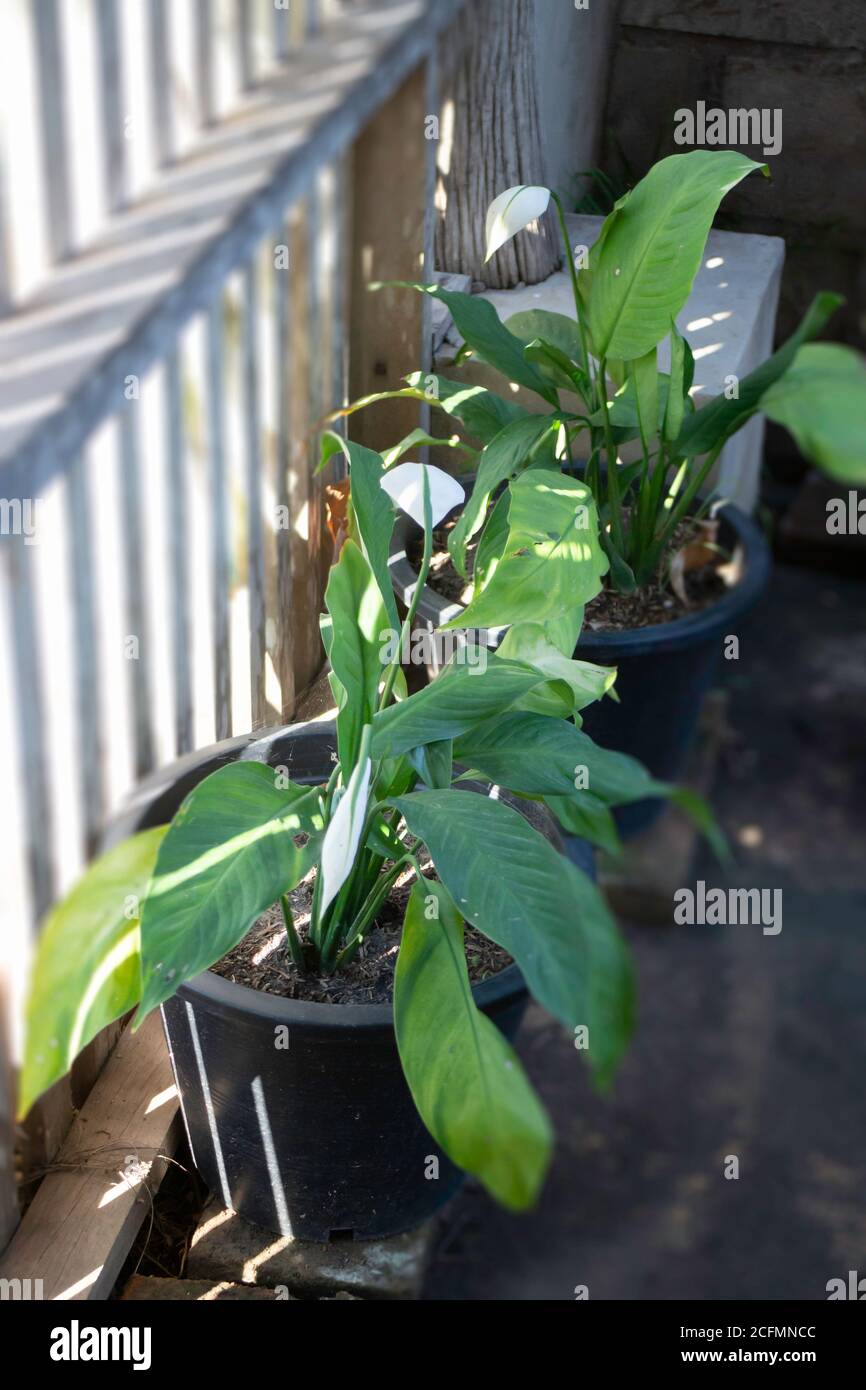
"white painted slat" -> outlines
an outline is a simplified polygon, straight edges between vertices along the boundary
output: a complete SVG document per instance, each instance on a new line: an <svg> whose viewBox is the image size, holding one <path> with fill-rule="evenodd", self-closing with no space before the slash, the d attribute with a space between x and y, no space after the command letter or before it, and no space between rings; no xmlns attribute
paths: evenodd
<svg viewBox="0 0 866 1390"><path fill-rule="evenodd" d="M279 62L284 62L288 56L290 47L290 10L286 3L282 8L275 0L273 18L273 50L274 58Z"/></svg>
<svg viewBox="0 0 866 1390"><path fill-rule="evenodd" d="M170 30L167 11L167 0L149 0L150 58L153 84L152 103L152 114L155 145L160 166L168 166L174 158L174 127L171 73Z"/></svg>
<svg viewBox="0 0 866 1390"><path fill-rule="evenodd" d="M287 720L293 716L295 700L292 597L293 591L293 532L290 487L290 472L292 460L292 405L290 359L291 347L291 279L293 267L285 262L285 252L274 256L273 289L275 308L275 345L272 367L275 377L275 396L277 404L276 476L275 496L281 520L277 532L277 673L281 689L282 717ZM291 242L289 227L283 222L279 225L277 244L287 252Z"/></svg>
<svg viewBox="0 0 866 1390"><path fill-rule="evenodd" d="M214 23L213 0L195 0L194 31L196 96L199 123L205 128L214 121L215 107L214 80Z"/></svg>
<svg viewBox="0 0 866 1390"><path fill-rule="evenodd" d="M255 75L253 63L253 37L252 33L253 15L253 7L252 0L235 0L237 57L238 57L238 79L240 90L245 92L251 90L255 83Z"/></svg>
<svg viewBox="0 0 866 1390"><path fill-rule="evenodd" d="M189 633L189 595L186 569L188 517L184 448L182 380L179 346L175 344L166 356L166 401L168 462L167 513L167 530L169 541L169 567L172 589L172 610L169 616L171 626L175 690L175 737L177 754L181 754L193 748L193 728Z"/></svg>
<svg viewBox="0 0 866 1390"><path fill-rule="evenodd" d="M103 825L105 808L104 781L104 752L92 557L92 529L86 452L82 451L75 459L68 473L70 585L73 606L75 715L77 732L77 765L85 857L89 859L96 850Z"/></svg>
<svg viewBox="0 0 866 1390"><path fill-rule="evenodd" d="M257 262L254 258L244 270L243 355L243 399L246 450L247 520L251 707L253 728L263 727L265 721L265 666L266 634L262 475L262 436L259 391Z"/></svg>
<svg viewBox="0 0 866 1390"><path fill-rule="evenodd" d="M32 6L37 56L37 70L41 126L43 173L48 221L48 242L53 262L62 262L72 253L74 236L72 223L71 180L67 149L66 108L66 90L62 56L59 0L40 0Z"/></svg>
<svg viewBox="0 0 866 1390"><path fill-rule="evenodd" d="M210 487L212 503L211 528L211 567L214 663L215 730L217 741L229 737L232 732L231 648L228 600L230 571L228 503L225 450L225 423L223 405L225 375L224 352L224 300L222 294L214 300L209 312L207 330L207 394L208 398Z"/></svg>
<svg viewBox="0 0 866 1390"><path fill-rule="evenodd" d="M96 0L96 9L100 86L100 108L103 142L103 156L108 207L111 212L117 212L125 205L127 196L127 182L124 91L120 35L119 0Z"/></svg>
<svg viewBox="0 0 866 1390"><path fill-rule="evenodd" d="M3 535L0 539L0 586L9 611L8 627L13 635L12 667L14 698L13 725L18 754L19 783L24 803L25 833L27 848L27 871L34 931L56 897L56 869L52 851L54 818L48 780L44 688L42 667L39 655L38 618L34 587L35 554L22 535Z"/></svg>
<svg viewBox="0 0 866 1390"><path fill-rule="evenodd" d="M144 777L154 766L155 736L151 695L152 654L150 645L151 624L146 610L142 537L143 518L141 500L140 467L136 403L130 402L119 418L120 441L122 522L124 530L123 560L126 638L135 637L138 642L138 658L128 660L129 676L129 695L133 716L133 767L136 778Z"/></svg>

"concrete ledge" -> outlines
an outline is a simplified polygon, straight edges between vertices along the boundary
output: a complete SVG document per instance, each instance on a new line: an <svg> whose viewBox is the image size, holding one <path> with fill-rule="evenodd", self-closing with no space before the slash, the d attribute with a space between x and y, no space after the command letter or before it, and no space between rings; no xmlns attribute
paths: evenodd
<svg viewBox="0 0 866 1390"><path fill-rule="evenodd" d="M298 1297L311 1299L345 1292L366 1299L417 1300L432 1249L437 1224L435 1220L416 1230L383 1240L313 1243L280 1236L249 1223L225 1208L219 1200L211 1199L192 1238L188 1267L189 1278L235 1284L264 1286L272 1290L282 1286Z"/></svg>

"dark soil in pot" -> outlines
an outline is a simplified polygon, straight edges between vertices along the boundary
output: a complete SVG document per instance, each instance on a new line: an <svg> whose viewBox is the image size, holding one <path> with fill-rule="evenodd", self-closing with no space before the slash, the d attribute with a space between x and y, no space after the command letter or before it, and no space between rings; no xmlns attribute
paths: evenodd
<svg viewBox="0 0 866 1390"><path fill-rule="evenodd" d="M659 780L676 781L682 776L688 752L695 737L702 700L716 677L727 636L740 637L743 622L766 588L770 570L770 548L756 523L733 505L719 510L719 544L731 557L729 569L733 582L723 583L716 572L702 580L687 576L688 607L669 590L658 588L647 590L649 624L628 627L629 621L640 620L640 610L620 602L617 595L602 595L587 606L586 623L574 655L581 660L619 668L616 688L620 702L607 698L582 711L584 730L600 745L638 758ZM439 551L439 562L419 604L418 621L432 631L458 614L461 600L454 590L459 580ZM395 528L390 566L396 594L405 601L417 573L411 558L416 554L418 527L402 515ZM621 833L627 838L650 826L664 805L654 798L619 809L615 814ZM487 630L486 639L494 649L502 638L502 630ZM447 597L436 592L437 574ZM462 479L470 489L474 478Z"/></svg>
<svg viewBox="0 0 866 1390"><path fill-rule="evenodd" d="M240 1215L278 1233L321 1242L335 1236L373 1239L409 1229L423 1222L459 1189L464 1176L437 1147L417 1113L399 1063L390 999L400 905L399 894L381 920L371 957L329 996L322 981L302 981L285 955L278 958L281 981L259 977L254 989L229 977L249 975L257 942L237 948L214 969L185 984L163 1007L163 1017L194 1163L210 1188ZM170 818L192 786L227 761L244 756L287 768L294 781L316 783L326 780L332 767L334 726L312 724L218 746L184 759L139 788L130 811L112 826L111 841ZM522 975L500 950L466 932L475 1001L512 1040L528 1000ZM252 930L260 936L273 935L267 913Z"/></svg>

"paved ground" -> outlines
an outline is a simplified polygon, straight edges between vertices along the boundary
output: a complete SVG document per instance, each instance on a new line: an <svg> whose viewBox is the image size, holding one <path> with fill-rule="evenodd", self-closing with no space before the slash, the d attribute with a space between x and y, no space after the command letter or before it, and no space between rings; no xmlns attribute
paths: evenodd
<svg viewBox="0 0 866 1390"><path fill-rule="evenodd" d="M693 874L710 884L783 889L783 932L764 937L759 927L653 927L625 924L636 957L640 994L638 1035L610 1100L595 1096L571 1042L538 1008L532 1008L522 1033L521 1053L554 1118L559 1140L550 1180L536 1212L520 1219L503 1213L480 1192L468 1192L456 1203L427 1283L428 1299L572 1299L576 1285L587 1285L592 1299L824 1299L827 1280L856 1269L866 1277L866 909L866 584L780 567L767 599L743 635L740 661L725 668L732 733L714 795L716 810L737 849L738 866L725 875L703 855ZM726 1154L739 1157L739 1180L723 1177Z"/></svg>

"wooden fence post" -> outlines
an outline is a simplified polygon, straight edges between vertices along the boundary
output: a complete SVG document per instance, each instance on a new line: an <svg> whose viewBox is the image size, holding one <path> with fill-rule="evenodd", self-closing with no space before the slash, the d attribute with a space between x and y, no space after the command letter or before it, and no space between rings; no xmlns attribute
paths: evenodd
<svg viewBox="0 0 866 1390"><path fill-rule="evenodd" d="M354 163L351 256L350 398L401 387L404 374L423 366L426 352L424 338L428 315L427 297L408 289L388 288L370 292L369 285L375 281L400 280L419 282L429 276L429 220L433 215L429 197L429 161L436 147L427 118L439 114L430 110L431 89L426 66L419 67L364 128L355 146ZM409 400L387 402L351 417L348 430L354 440L378 451L391 446L420 425L419 403Z"/></svg>

